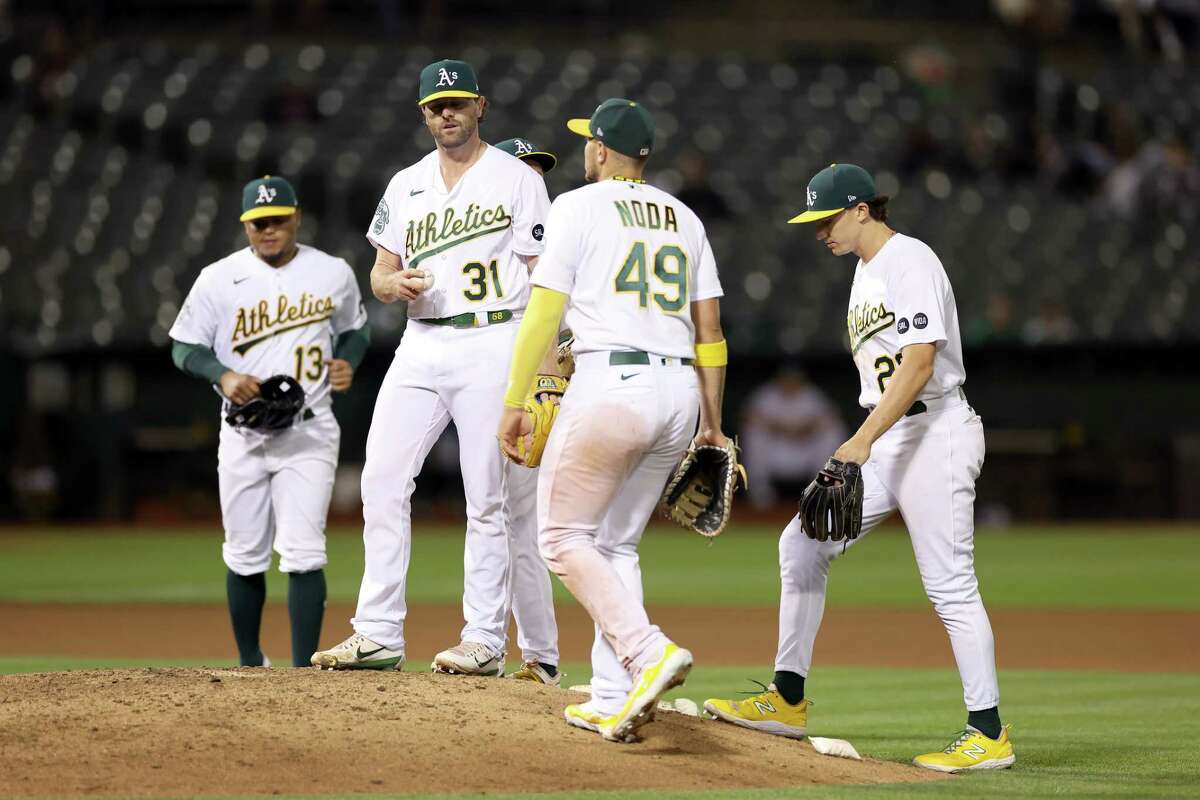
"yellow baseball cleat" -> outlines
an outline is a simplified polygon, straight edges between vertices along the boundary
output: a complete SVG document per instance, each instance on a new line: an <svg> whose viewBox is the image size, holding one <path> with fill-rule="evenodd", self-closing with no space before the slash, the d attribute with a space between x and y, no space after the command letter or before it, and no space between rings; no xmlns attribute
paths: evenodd
<svg viewBox="0 0 1200 800"><path fill-rule="evenodd" d="M917 756L913 762L917 766L942 772L955 773L967 770L984 769L1002 769L1010 767L1015 763L1015 755L1008 733L1008 726L1003 726L999 739L993 740L974 728L968 727L942 751Z"/></svg>
<svg viewBox="0 0 1200 800"><path fill-rule="evenodd" d="M631 742L636 740L636 730L653 719L659 698L670 689L683 684L693 664L692 653L669 642L664 649L663 655L652 665L643 670L621 710L601 724L600 732L604 739L611 741Z"/></svg>
<svg viewBox="0 0 1200 800"><path fill-rule="evenodd" d="M719 719L740 726L776 735L802 740L806 736L807 712L810 701L805 699L796 704L789 704L772 684L763 692L743 700L708 699L704 704L705 710Z"/></svg>
<svg viewBox="0 0 1200 800"><path fill-rule="evenodd" d="M564 718L569 725L593 732L599 733L602 726L610 719L594 709L589 701L582 704L576 704L568 705L564 710Z"/></svg>

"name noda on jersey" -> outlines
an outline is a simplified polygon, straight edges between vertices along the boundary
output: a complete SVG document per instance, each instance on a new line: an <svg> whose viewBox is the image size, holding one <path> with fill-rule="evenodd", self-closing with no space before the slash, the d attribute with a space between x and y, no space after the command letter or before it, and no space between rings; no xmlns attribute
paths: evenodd
<svg viewBox="0 0 1200 800"><path fill-rule="evenodd" d="M220 362L236 372L262 378L277 374L289 375L300 381L311 398L319 398L327 382L326 360L332 358L335 336L366 324L366 313L355 277L346 261L302 245L293 260L279 269L263 263L248 247L203 269L170 331L172 340L211 347Z"/></svg>
<svg viewBox="0 0 1200 800"><path fill-rule="evenodd" d="M895 233L869 263L859 262L854 276L847 318L849 344L860 378L860 406L875 406L903 360L903 348L911 344L926 343L935 345L934 372L917 399L930 400L943 396L962 384L965 379L956 307L950 283L940 262L928 246L916 239Z"/></svg>
<svg viewBox="0 0 1200 800"><path fill-rule="evenodd" d="M540 255L549 202L543 179L516 158L489 146L479 160L464 174L450 191L444 187L437 150L394 176L378 206L367 236L372 242L400 256L404 267L433 273L434 286L409 303L410 318L439 318L468 312L523 308L528 300L528 269L521 257Z"/></svg>
<svg viewBox="0 0 1200 800"><path fill-rule="evenodd" d="M533 282L571 297L565 322L575 336L574 350L581 353L599 350L639 350L674 357L694 356L694 329L690 312L690 303L723 295L713 255L701 222L688 207L664 191L640 182L606 180L560 195L550 207L546 249L534 271Z"/></svg>

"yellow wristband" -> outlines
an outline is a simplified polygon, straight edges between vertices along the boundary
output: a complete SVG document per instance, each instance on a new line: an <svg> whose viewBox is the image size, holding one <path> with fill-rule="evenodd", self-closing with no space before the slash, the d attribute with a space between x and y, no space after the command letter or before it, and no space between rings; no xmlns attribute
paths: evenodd
<svg viewBox="0 0 1200 800"><path fill-rule="evenodd" d="M695 344L696 365L702 367L720 367L728 364L728 353L726 339L718 342L706 343L699 343Z"/></svg>

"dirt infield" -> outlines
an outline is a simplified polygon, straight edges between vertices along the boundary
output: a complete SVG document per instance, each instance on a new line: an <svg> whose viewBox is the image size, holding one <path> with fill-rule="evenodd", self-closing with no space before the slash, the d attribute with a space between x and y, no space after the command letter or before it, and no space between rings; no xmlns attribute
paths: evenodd
<svg viewBox="0 0 1200 800"><path fill-rule="evenodd" d="M227 613L222 606L177 604L59 605L0 604L0 655L115 657L158 659L232 657L234 650ZM1177 611L1000 611L991 612L1000 668L1200 672L1200 613ZM951 667L954 662L944 630L932 610L829 609L818 640L814 661L819 664L908 667ZM773 662L778 623L775 608L654 607L651 618L696 654L698 663L712 665L761 665L767 670ZM437 651L456 642L463 621L459 606L437 605L411 607L407 625L409 662L426 664ZM578 605L559 605L558 612L563 661L588 661L593 625ZM268 605L264 625L264 650L278 663L284 663L290 651L286 608ZM328 646L348 635L352 607L336 604L328 609L322 641ZM519 656L510 648L510 660Z"/></svg>
<svg viewBox="0 0 1200 800"><path fill-rule="evenodd" d="M668 712L644 728L644 741L629 745L604 744L595 734L566 726L558 716L565 700L582 696L520 682L438 676L422 673L335 673L312 670L194 669L138 669L0 676L0 748L6 765L0 772L0 796L146 796L479 792L528 793L577 790L696 789L887 783L938 779L942 776L899 764L869 760L858 762L818 756L809 745Z"/></svg>

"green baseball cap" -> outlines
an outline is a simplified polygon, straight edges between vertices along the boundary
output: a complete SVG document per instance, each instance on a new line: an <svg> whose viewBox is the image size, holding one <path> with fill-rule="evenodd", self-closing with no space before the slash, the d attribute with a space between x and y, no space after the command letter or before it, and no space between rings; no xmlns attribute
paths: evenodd
<svg viewBox="0 0 1200 800"><path fill-rule="evenodd" d="M834 163L817 173L809 182L806 190L807 210L791 219L788 223L808 223L832 216L858 203L873 200L878 196L873 177L864 169L856 165Z"/></svg>
<svg viewBox="0 0 1200 800"><path fill-rule="evenodd" d="M241 222L269 216L287 216L295 214L298 209L298 201L295 191L290 183L282 177L267 175L261 178L250 181L243 189Z"/></svg>
<svg viewBox="0 0 1200 800"><path fill-rule="evenodd" d="M637 158L648 156L654 144L655 125L649 112L636 102L621 98L610 98L601 103L589 119L576 118L568 121L567 126L571 131L581 136L597 139L614 150L625 155Z"/></svg>
<svg viewBox="0 0 1200 800"><path fill-rule="evenodd" d="M434 100L447 97L476 98L480 96L477 76L472 66L464 61L446 59L429 64L420 73L418 98L418 105L422 106Z"/></svg>
<svg viewBox="0 0 1200 800"><path fill-rule="evenodd" d="M520 159L531 161L540 164L544 173L551 171L557 165L557 157L553 154L539 148L527 139L517 138L511 138L498 143L492 146Z"/></svg>

